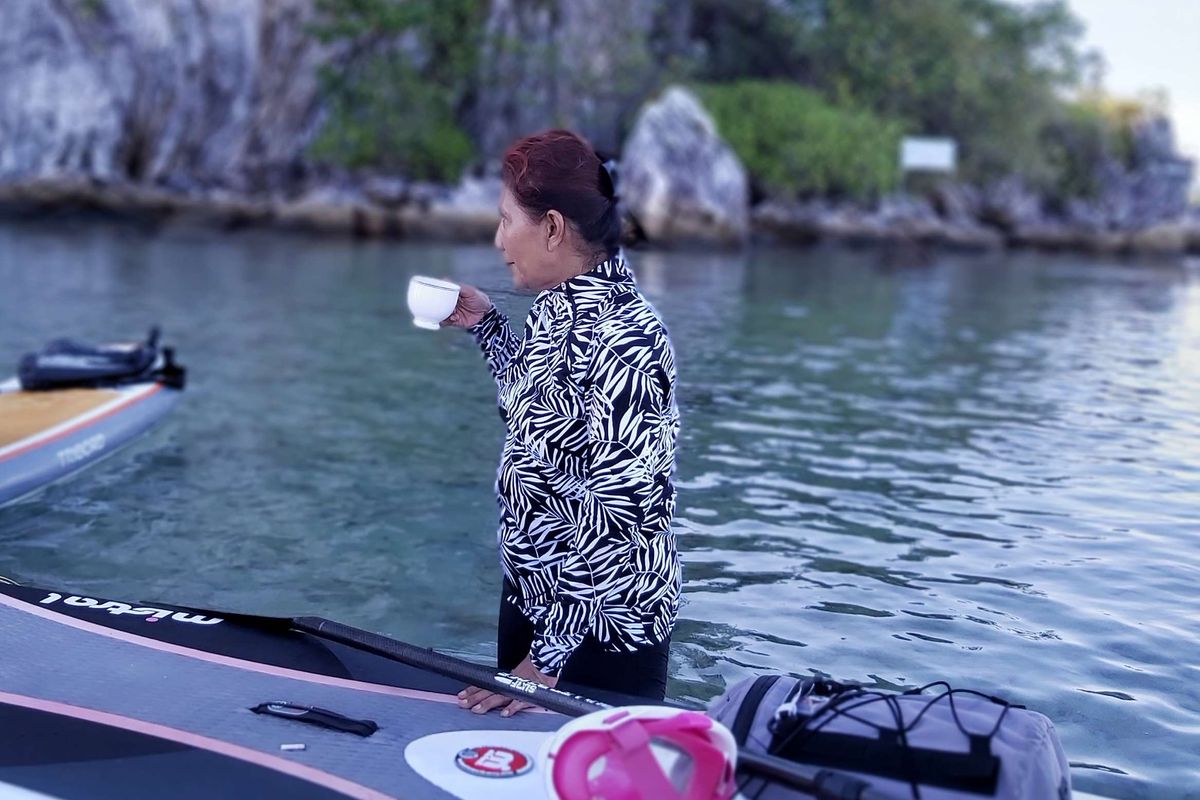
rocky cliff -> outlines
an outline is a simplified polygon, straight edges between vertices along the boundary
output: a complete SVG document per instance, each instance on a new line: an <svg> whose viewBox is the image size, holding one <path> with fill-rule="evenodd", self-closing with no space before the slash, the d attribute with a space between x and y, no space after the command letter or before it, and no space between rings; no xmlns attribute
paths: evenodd
<svg viewBox="0 0 1200 800"><path fill-rule="evenodd" d="M654 89L662 71L662 45L686 33L686 11L687 2L640 0L493 0L486 28L479 97L471 125L481 153L498 154L516 137L554 124L581 130L599 149L615 153L642 99Z"/></svg>
<svg viewBox="0 0 1200 800"><path fill-rule="evenodd" d="M315 67L320 54L303 29L311 8L307 0L174 0L148 3L143 0L6 0L0 30L0 180L75 177L186 188L219 184L242 190L269 172L295 165L316 119L318 104Z"/></svg>
<svg viewBox="0 0 1200 800"><path fill-rule="evenodd" d="M322 117L319 67L333 55L310 34L314 0L6 0L0 8L0 206L24 211L74 204L159 217L185 216L223 224L268 224L375 235L487 239L494 225L495 179L469 179L455 187L413 183L400 176L336 174L314 169L304 156ZM626 151L624 198L651 244L710 242L734 246L755 235L800 242L822 239L928 241L970 248L1009 244L1104 251L1200 249L1200 220L1185 207L1193 165L1176 153L1168 121L1152 119L1135 131L1132 164L1098 164L1097 195L1054 207L1016 180L989 187L943 186L930 199L894 197L869 206L815 200L766 202L750 209L745 172L697 101L685 90L655 91L672 59L686 50L692 0L491 0L485 27L483 67L468 127L479 151L495 157L515 136L552 125L574 126L606 152Z"/></svg>

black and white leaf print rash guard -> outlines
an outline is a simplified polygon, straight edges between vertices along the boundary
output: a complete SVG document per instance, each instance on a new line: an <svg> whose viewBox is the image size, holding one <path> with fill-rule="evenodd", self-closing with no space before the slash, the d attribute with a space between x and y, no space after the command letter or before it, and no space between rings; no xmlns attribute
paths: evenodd
<svg viewBox="0 0 1200 800"><path fill-rule="evenodd" d="M673 477L679 418L676 402L674 357L664 325L638 288L624 260L619 256L538 295L526 320L523 337L518 338L495 306L471 329L497 382L499 411L507 429L496 485L500 515L498 538L504 573L520 593L511 599L536 626L530 660L542 673L557 676L569 656L589 632L610 651L630 651L668 639L680 604L680 563L670 525L676 504Z"/></svg>

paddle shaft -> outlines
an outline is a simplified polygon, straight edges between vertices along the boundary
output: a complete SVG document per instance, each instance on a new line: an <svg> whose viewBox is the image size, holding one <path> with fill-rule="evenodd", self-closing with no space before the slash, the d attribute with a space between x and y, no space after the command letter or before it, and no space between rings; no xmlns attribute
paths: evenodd
<svg viewBox="0 0 1200 800"><path fill-rule="evenodd" d="M417 666L472 685L527 700L549 710L571 716L578 716L613 707L607 704L547 686L503 671L495 670L426 648L422 648L327 619L306 616L292 619L292 627L296 630Z"/></svg>
<svg viewBox="0 0 1200 800"><path fill-rule="evenodd" d="M548 710L574 717L613 707L607 704L566 692L499 670L495 670L426 648L422 648L324 618L307 616L291 619L291 627L295 630L426 669L468 684L532 702ZM835 800L888 800L887 796L879 793L855 778L826 770L819 771L812 778L799 774L791 763L776 757L742 751L738 755L738 768L791 786L820 798Z"/></svg>

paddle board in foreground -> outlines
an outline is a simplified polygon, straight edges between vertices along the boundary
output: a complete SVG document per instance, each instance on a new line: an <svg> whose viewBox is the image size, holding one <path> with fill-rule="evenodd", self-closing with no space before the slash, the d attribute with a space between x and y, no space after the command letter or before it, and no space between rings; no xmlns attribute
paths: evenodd
<svg viewBox="0 0 1200 800"><path fill-rule="evenodd" d="M556 732L570 720L562 714L538 710L503 718L494 713L478 716L458 706L456 694L466 682L512 686L511 677L480 665L317 618L278 619L206 611L159 603L121 602L0 582L0 732L0 800L241 797L354 798L546 798L545 755ZM528 698L573 715L605 707L596 703L643 706L646 701L562 686ZM786 764L790 783L774 783L765 798L800 798L812 796L793 788L813 773L809 768ZM760 779L765 774L748 752L739 757L739 773Z"/></svg>
<svg viewBox="0 0 1200 800"><path fill-rule="evenodd" d="M270 619L224 616L167 605L130 603L11 585L0 587L0 715L0 797L107 798L244 796L304 798L536 798L544 796L537 750L567 717L541 710L509 717L474 715L458 706L456 694L465 684L427 670L289 629ZM474 759L459 755L473 747Z"/></svg>

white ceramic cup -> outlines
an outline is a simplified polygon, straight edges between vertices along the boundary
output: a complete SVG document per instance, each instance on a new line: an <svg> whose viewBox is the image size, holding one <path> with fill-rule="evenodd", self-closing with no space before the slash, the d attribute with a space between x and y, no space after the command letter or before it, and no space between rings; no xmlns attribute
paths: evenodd
<svg viewBox="0 0 1200 800"><path fill-rule="evenodd" d="M414 276L409 282L407 294L407 304L414 317L413 321L416 326L432 330L439 330L441 321L450 316L456 306L460 288L458 284L426 276Z"/></svg>

